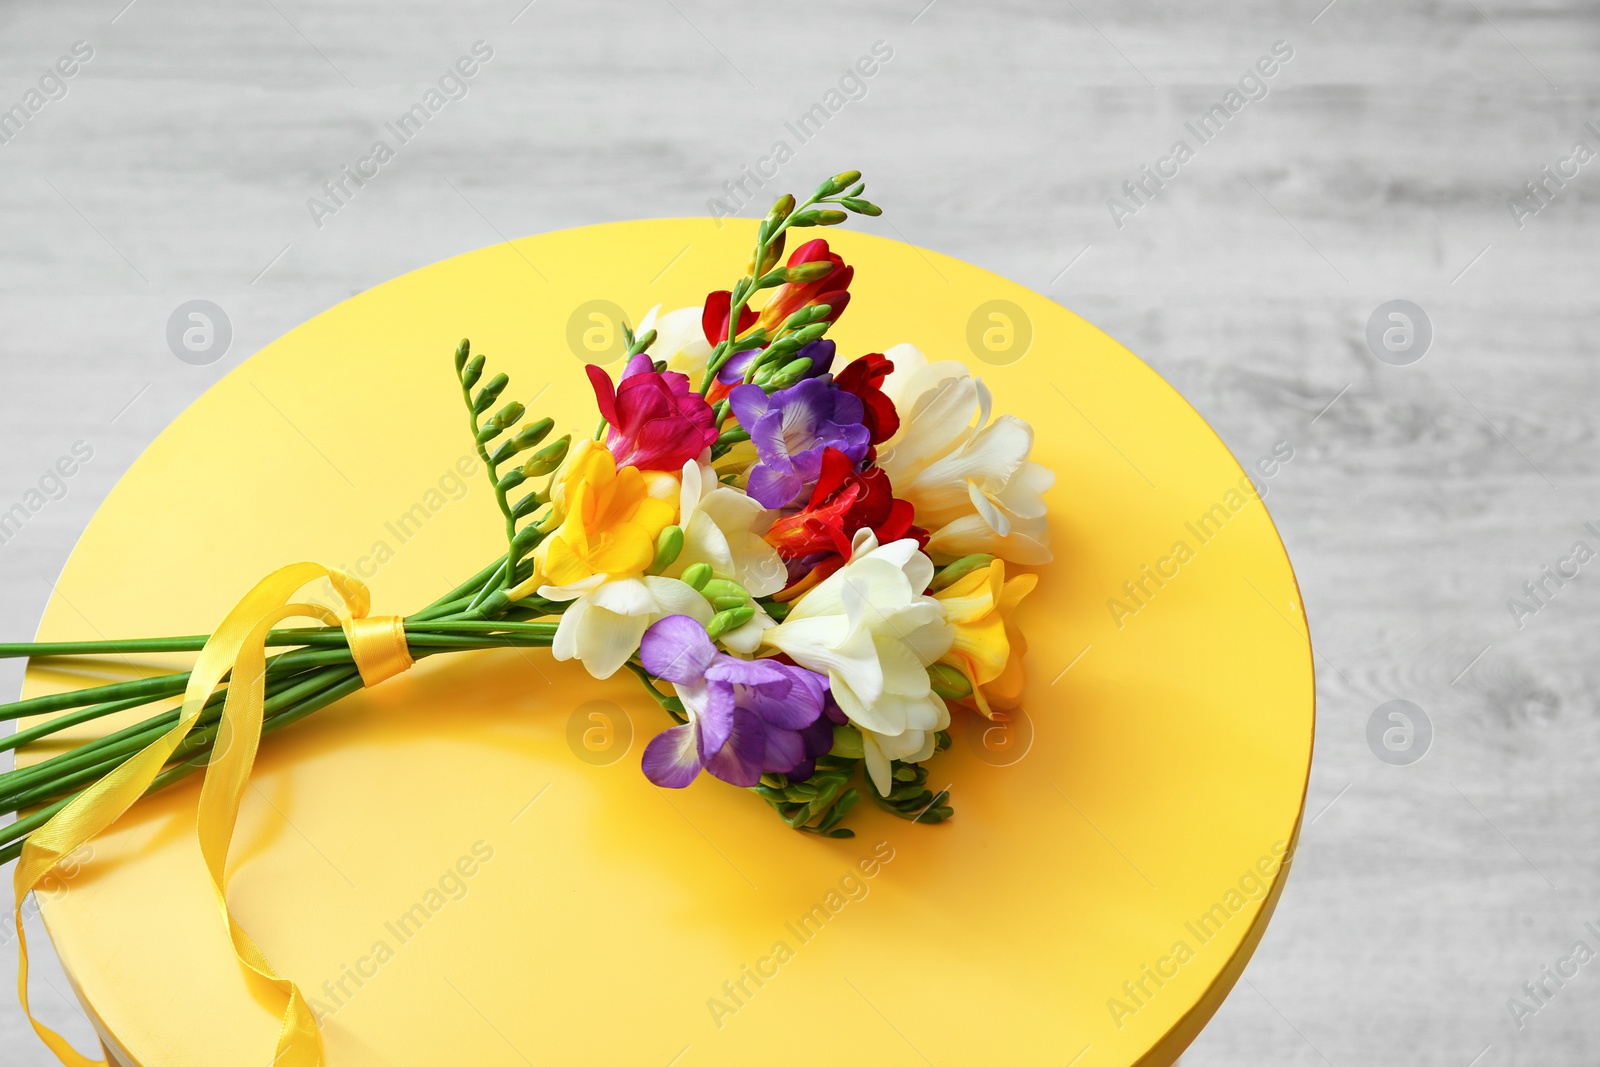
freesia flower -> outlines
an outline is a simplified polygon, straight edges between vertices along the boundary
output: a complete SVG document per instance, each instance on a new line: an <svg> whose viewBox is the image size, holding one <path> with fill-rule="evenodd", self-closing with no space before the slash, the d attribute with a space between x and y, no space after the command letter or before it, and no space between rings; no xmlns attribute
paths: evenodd
<svg viewBox="0 0 1600 1067"><path fill-rule="evenodd" d="M570 458L560 483L562 519L537 550L537 582L559 586L575 585L597 574L622 577L639 575L653 562L658 535L677 517L674 503L651 494L650 478L633 466L620 467L606 447L593 443Z"/></svg>
<svg viewBox="0 0 1600 1067"><path fill-rule="evenodd" d="M857 397L833 388L830 382L814 377L769 395L759 385L739 385L728 394L732 411L755 445L761 461L748 473L747 493L768 508L783 508L811 489L818 477L825 449L838 449L853 462L862 460L868 450L870 433L862 423L863 405Z"/></svg>
<svg viewBox="0 0 1600 1067"><path fill-rule="evenodd" d="M791 315L805 306L826 305L831 309L825 321L835 322L848 305L850 297L848 288L853 276L853 267L847 266L839 255L830 251L826 239L818 239L803 243L791 253L786 265L791 268L814 262L828 261L834 268L821 278L802 283L786 283L777 287L759 314L756 324L773 333ZM722 308L724 331L726 324L728 307L725 303ZM741 323L740 332L746 327Z"/></svg>
<svg viewBox="0 0 1600 1067"><path fill-rule="evenodd" d="M817 673L772 659L744 660L717 651L699 620L676 614L654 623L643 636L640 652L641 663L652 675L672 682L690 721L658 734L644 749L643 771L654 784L674 789L689 785L703 768L724 781L743 787L755 786L763 772L788 774L802 769L808 777L815 750L823 732L831 742L832 724L823 714L828 682Z"/></svg>
<svg viewBox="0 0 1600 1067"><path fill-rule="evenodd" d="M892 437L899 429L900 419L894 404L882 389L883 382L894 369L894 364L881 354L871 353L849 363L833 380L838 388L855 396L862 401L864 409L863 423L869 430L871 443L876 445Z"/></svg>
<svg viewBox="0 0 1600 1067"><path fill-rule="evenodd" d="M880 547L871 533L863 530L855 540L851 560L796 601L784 620L763 633L763 643L784 653L801 666L827 675L832 696L845 716L861 731L867 770L881 795L892 789L891 760L922 761L933 754L937 732L950 724L947 706L931 689L926 668L948 652L954 638L941 602L923 594L934 573L933 563L919 551L916 540L902 539Z"/></svg>
<svg viewBox="0 0 1600 1067"><path fill-rule="evenodd" d="M710 566L714 577L735 582L753 597L768 596L779 591L787 582L787 570L777 551L762 537L775 516L758 502L737 489L720 484L712 467L692 460L683 466L678 523L684 532L684 544L677 560L664 572L675 577L690 565L704 563ZM761 632L773 622L759 604L752 620L722 635L722 643L734 652L751 653L759 646Z"/></svg>
<svg viewBox="0 0 1600 1067"><path fill-rule="evenodd" d="M656 372L649 355L642 353L630 360L615 387L603 369L592 364L586 367L600 411L611 427L606 442L620 466L634 466L642 469L675 471L714 442L718 434L712 409L702 395L691 391L687 376L677 372Z"/></svg>
<svg viewBox="0 0 1600 1067"><path fill-rule="evenodd" d="M825 450L817 482L804 509L774 522L765 537L787 564L791 582L813 574L820 581L850 557L853 539L858 530L870 530L881 544L912 536L919 545L926 542L927 533L913 525L913 510L909 502L895 498L887 475L878 468L859 470L846 454L830 448Z"/></svg>
<svg viewBox="0 0 1600 1067"><path fill-rule="evenodd" d="M1021 564L1043 564L1052 559L1043 493L1054 484L1054 473L1027 458L1033 443L1033 429L1022 419L1006 414L990 421L991 397L988 389L961 364L953 361L930 363L916 347L902 343L886 353L896 368L883 385L902 418L898 433L878 452L877 463L888 473L897 491L914 505L918 522L932 531L926 550L944 558L985 552Z"/></svg>
<svg viewBox="0 0 1600 1067"><path fill-rule="evenodd" d="M569 586L539 586L539 595L550 601L571 601L561 616L551 647L553 658L560 660L579 659L594 678L610 678L639 648L642 637L651 624L669 615L689 616L703 625L714 615L708 601L692 587L678 579L652 575L615 578L602 574L595 574Z"/></svg>
<svg viewBox="0 0 1600 1067"><path fill-rule="evenodd" d="M683 373L695 384L704 374L712 346L706 342L701 326L702 308L698 306L688 306L661 314L658 304L646 314L637 332L641 336L651 329L657 330L657 337L648 350L653 360L665 360L667 371Z"/></svg>
<svg viewBox="0 0 1600 1067"><path fill-rule="evenodd" d="M1019 602L1037 585L1037 574L1023 574L1006 581L1004 561L996 559L986 566L974 570L933 595L945 606L947 620L955 630L952 646L940 661L959 669L973 686L973 702L983 715L993 717L993 709L1007 710L1018 706L1024 684L1023 659L1027 644L1021 631L1010 619Z"/></svg>

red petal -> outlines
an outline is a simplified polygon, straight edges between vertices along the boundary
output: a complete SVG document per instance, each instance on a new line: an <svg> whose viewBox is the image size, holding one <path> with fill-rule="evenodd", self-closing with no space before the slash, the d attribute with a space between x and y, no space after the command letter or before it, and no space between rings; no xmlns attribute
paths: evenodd
<svg viewBox="0 0 1600 1067"><path fill-rule="evenodd" d="M585 369L596 396L597 407L609 423L616 425L617 415L615 401L615 386L607 373L598 366L589 363Z"/></svg>
<svg viewBox="0 0 1600 1067"><path fill-rule="evenodd" d="M702 317L702 329L708 343L714 345L725 339L731 299L731 291L714 291L708 295L705 302Z"/></svg>

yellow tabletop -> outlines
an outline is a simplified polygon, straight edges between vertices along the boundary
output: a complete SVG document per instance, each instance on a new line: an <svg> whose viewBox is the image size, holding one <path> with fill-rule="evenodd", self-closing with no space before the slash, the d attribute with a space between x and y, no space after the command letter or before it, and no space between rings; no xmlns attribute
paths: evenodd
<svg viewBox="0 0 1600 1067"><path fill-rule="evenodd" d="M1283 886L1303 807L1313 737L1313 674L1304 614L1285 549L1238 463L1183 399L1126 349L1058 305L997 276L931 251L845 231L826 236L856 268L852 305L833 333L848 357L909 340L933 357L965 359L1037 434L1035 457L1058 474L1048 498L1056 556L1019 615L1029 640L1027 715L1005 730L957 716L954 747L931 763L934 787L951 783L955 819L933 828L905 823L864 802L852 815L853 841L789 832L760 799L704 776L685 791L658 790L638 770L643 743L669 723L626 673L602 683L536 649L441 656L269 738L263 748L232 850L231 909L277 967L318 1002L333 1067L453 1063L836 1064L1170 1064L1216 1010L1259 940ZM606 316L690 304L733 281L753 241L752 223L663 220L581 228L482 249L399 278L331 309L245 361L165 431L111 493L71 557L41 625L41 641L207 632L262 574L302 558L352 569L372 584L375 613L406 613L430 601L503 551L501 520L471 450L449 361L463 333L565 429L583 435L597 419L581 356L615 357ZM68 888L43 902L48 931L80 996L115 1054L143 1067L268 1063L278 1027L277 1002L247 983L211 903L194 831L197 778L141 803L100 839ZM86 679L34 663L29 696ZM121 678L185 660L109 660L101 674Z"/></svg>

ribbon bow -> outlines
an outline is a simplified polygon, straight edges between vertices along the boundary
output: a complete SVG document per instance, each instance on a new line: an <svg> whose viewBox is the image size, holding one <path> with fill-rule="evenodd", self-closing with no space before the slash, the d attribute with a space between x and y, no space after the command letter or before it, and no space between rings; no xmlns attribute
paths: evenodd
<svg viewBox="0 0 1600 1067"><path fill-rule="evenodd" d="M371 596L358 579L310 562L285 566L258 583L229 613L201 650L188 682L177 725L92 785L27 839L14 871L15 923L20 943L19 1000L37 1034L67 1067L97 1067L103 1062L82 1057L66 1040L32 1016L28 998L28 956L22 914L23 901L72 853L118 819L147 789L199 718L203 707L226 674L229 679L218 736L205 773L198 806L197 833L217 904L240 962L280 990L286 1002L273 1067L322 1067L322 1045L313 1011L293 982L278 975L257 945L230 915L226 900L227 857L243 794L257 753L263 719L267 634L283 619L304 616L342 627L364 685L371 687L413 666L401 617L367 617ZM299 589L318 578L328 578L345 606L338 614L320 605L288 602Z"/></svg>

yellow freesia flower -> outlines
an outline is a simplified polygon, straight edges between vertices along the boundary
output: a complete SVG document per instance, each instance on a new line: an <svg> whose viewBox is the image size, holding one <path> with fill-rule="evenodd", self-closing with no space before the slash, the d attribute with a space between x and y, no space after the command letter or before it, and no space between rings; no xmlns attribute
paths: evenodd
<svg viewBox="0 0 1600 1067"><path fill-rule="evenodd" d="M666 487L656 485L634 466L617 469L613 455L603 445L593 443L571 459L556 487L561 515L559 525L540 546L537 584L569 586L600 573L612 578L636 577L645 571L654 559L658 535L677 518L675 500L661 498Z"/></svg>
<svg viewBox="0 0 1600 1067"><path fill-rule="evenodd" d="M1022 659L1026 651L1025 637L1009 620L1017 605L1037 584L1037 575L1023 574L1006 581L1004 560L997 559L984 568L976 569L933 596L945 606L946 620L954 629L955 638L950 649L939 661L960 670L973 687L972 701L981 713L992 718L996 709L1015 708L1020 701L1024 680Z"/></svg>

